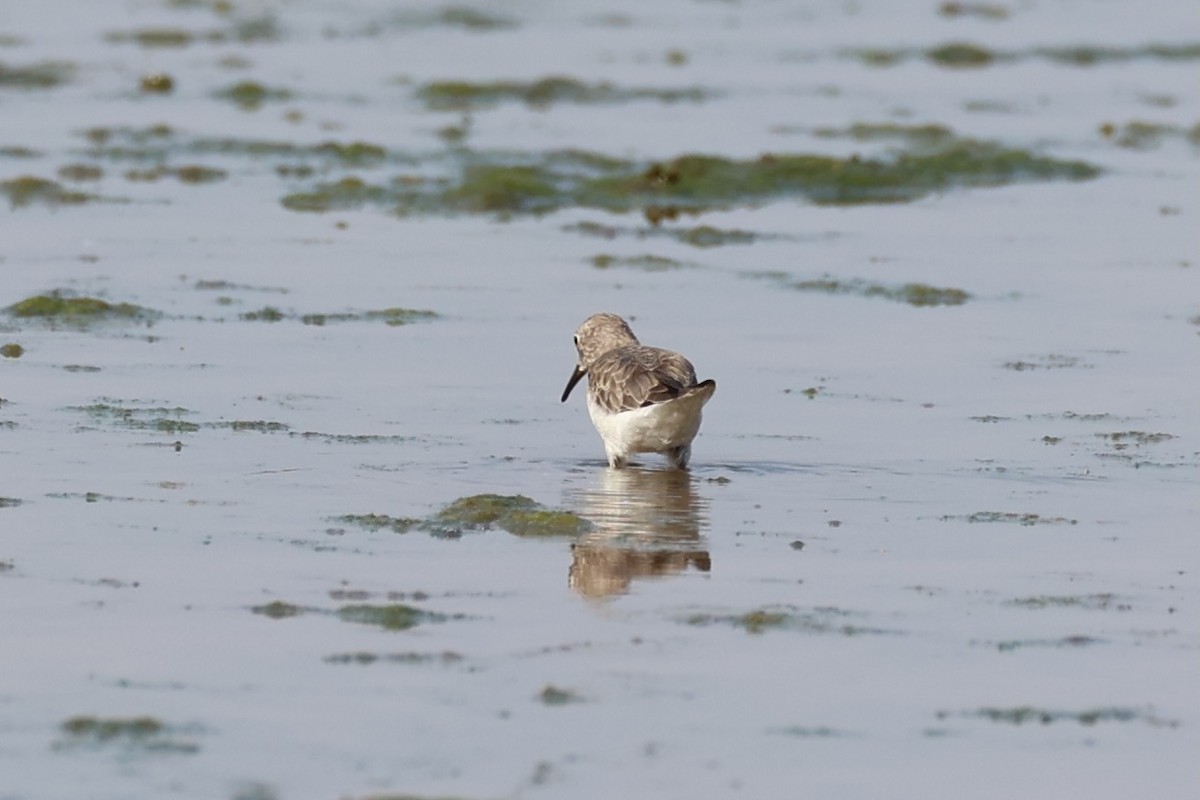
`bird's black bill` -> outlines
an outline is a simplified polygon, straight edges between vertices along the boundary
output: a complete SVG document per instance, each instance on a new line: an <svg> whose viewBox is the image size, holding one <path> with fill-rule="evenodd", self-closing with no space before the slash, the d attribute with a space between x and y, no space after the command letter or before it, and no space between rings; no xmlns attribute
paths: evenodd
<svg viewBox="0 0 1200 800"><path fill-rule="evenodd" d="M561 398L561 402L565 402L575 386L586 373L586 371L577 366L576 366L566 386Z"/></svg>

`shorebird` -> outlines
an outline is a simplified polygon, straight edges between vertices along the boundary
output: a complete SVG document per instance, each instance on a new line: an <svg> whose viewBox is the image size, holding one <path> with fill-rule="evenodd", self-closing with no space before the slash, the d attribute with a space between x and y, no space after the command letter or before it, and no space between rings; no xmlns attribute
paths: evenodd
<svg viewBox="0 0 1200 800"><path fill-rule="evenodd" d="M588 375L587 406L591 420L603 440L610 467L619 468L627 465L630 455L637 453L661 453L676 468L685 469L691 456L691 444L700 427L703 407L715 392L715 380L697 381L693 365L683 356L673 351L641 345L624 319L614 314L600 313L586 319L573 336L579 359L561 397L564 403L583 375Z"/></svg>

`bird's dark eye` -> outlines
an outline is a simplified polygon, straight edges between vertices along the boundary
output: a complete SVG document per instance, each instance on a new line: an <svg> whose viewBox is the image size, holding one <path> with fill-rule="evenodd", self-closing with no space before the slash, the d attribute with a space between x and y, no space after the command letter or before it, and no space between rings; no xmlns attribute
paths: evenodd
<svg viewBox="0 0 1200 800"><path fill-rule="evenodd" d="M579 344L579 338L576 334L573 338L574 343L577 348Z"/></svg>

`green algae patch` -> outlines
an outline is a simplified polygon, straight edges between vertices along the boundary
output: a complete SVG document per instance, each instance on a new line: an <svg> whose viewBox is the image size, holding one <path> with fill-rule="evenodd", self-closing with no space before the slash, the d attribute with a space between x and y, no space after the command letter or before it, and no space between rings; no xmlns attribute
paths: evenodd
<svg viewBox="0 0 1200 800"><path fill-rule="evenodd" d="M472 529L485 529L497 524L510 513L536 510L542 507L537 502L523 495L512 495L482 494L462 498L455 500L435 515L433 519L445 524L457 525Z"/></svg>
<svg viewBox="0 0 1200 800"><path fill-rule="evenodd" d="M1045 47L1033 49L1032 54L1057 63L1079 67L1086 67L1107 63L1122 63L1137 60L1158 60L1171 62L1200 60L1200 43L1182 43L1174 44L1152 43L1147 45L1128 47L1096 46L1085 45L1062 47Z"/></svg>
<svg viewBox="0 0 1200 800"><path fill-rule="evenodd" d="M694 102L706 99L707 93L699 88L670 89L642 88L623 89L607 82L587 83L570 77L550 76L533 82L503 81L480 83L461 81L442 81L429 83L418 89L418 96L430 110L469 110L492 106L505 102L522 102L534 108L544 108L557 103L593 104L627 102L637 100L654 100L667 103L686 101Z"/></svg>
<svg viewBox="0 0 1200 800"><path fill-rule="evenodd" d="M392 201L393 195L386 187L370 184L357 177L349 176L334 182L320 184L311 191L292 193L282 198L281 202L284 207L292 211L319 212L354 210L368 204L382 204Z"/></svg>
<svg viewBox="0 0 1200 800"><path fill-rule="evenodd" d="M277 322L282 321L287 315L276 307L266 306L260 309L239 314L239 318L246 321Z"/></svg>
<svg viewBox="0 0 1200 800"><path fill-rule="evenodd" d="M1075 525L1079 521L1062 517L1048 517L1033 513L1029 513L986 511L979 511L960 518L970 523L1002 523L1017 524L1028 527L1038 525ZM956 519L956 517L946 516L941 519L945 520Z"/></svg>
<svg viewBox="0 0 1200 800"><path fill-rule="evenodd" d="M25 351L24 347L18 343L6 343L0 347L0 357L11 359L18 359L24 355Z"/></svg>
<svg viewBox="0 0 1200 800"><path fill-rule="evenodd" d="M428 19L432 24L474 31L491 31L516 27L517 22L513 18L485 12L474 8L462 6L450 6L439 10Z"/></svg>
<svg viewBox="0 0 1200 800"><path fill-rule="evenodd" d="M306 325L321 327L331 324L353 322L381 322L389 327L399 327L420 322L438 319L441 315L431 310L396 307L377 310L298 314L284 311L274 306L266 306L260 309L239 313L239 320L274 323L289 320L297 320Z"/></svg>
<svg viewBox="0 0 1200 800"><path fill-rule="evenodd" d="M39 151L27 147L16 145L0 146L0 158L25 159L29 159L40 158L43 154Z"/></svg>
<svg viewBox="0 0 1200 800"><path fill-rule="evenodd" d="M1055 639L1037 639L1009 640L992 643L998 652L1004 653L1026 648L1052 648L1056 649L1084 647L1104 643L1104 640L1082 635L1073 635Z"/></svg>
<svg viewBox="0 0 1200 800"><path fill-rule="evenodd" d="M390 327L396 327L439 318L439 314L431 310L411 309L395 307L380 310L361 312L323 313L305 314L300 317L301 322L307 325L322 326L333 323L361 321L372 322L383 322Z"/></svg>
<svg viewBox="0 0 1200 800"><path fill-rule="evenodd" d="M199 165L186 165L174 168L159 165L144 169L131 169L124 172L124 177L131 182L155 182L166 177L174 177L184 184L197 185L217 182L226 178L228 173L223 170Z"/></svg>
<svg viewBox="0 0 1200 800"><path fill-rule="evenodd" d="M286 432L291 429L287 424L273 421L257 420L236 420L227 422L212 424L213 427L224 427L236 432L247 432L270 433Z"/></svg>
<svg viewBox="0 0 1200 800"><path fill-rule="evenodd" d="M138 128L123 126L89 128L80 132L88 143L87 155L93 158L119 161L150 162L160 165L167 161L189 155L215 155L247 159L256 162L266 159L285 159L304 162L317 162L319 167L358 167L373 166L388 160L405 160L381 146L370 142L329 140L315 144L300 144L286 141L224 137L194 136L162 124ZM305 163L289 168L285 173L316 169Z"/></svg>
<svg viewBox="0 0 1200 800"><path fill-rule="evenodd" d="M227 173L223 170L199 165L183 165L170 171L180 182L187 184L201 184L217 182L227 177Z"/></svg>
<svg viewBox="0 0 1200 800"><path fill-rule="evenodd" d="M547 684L537 695L537 699L544 705L553 707L566 705L583 702L584 698L574 691L551 684Z"/></svg>
<svg viewBox="0 0 1200 800"><path fill-rule="evenodd" d="M933 306L951 306L964 304L971 296L966 291L951 287L936 287L925 284L908 283L897 287L870 287L865 296L880 296L918 307Z"/></svg>
<svg viewBox="0 0 1200 800"><path fill-rule="evenodd" d="M139 81L139 87L142 92L146 94L169 94L175 89L175 81L173 77L168 74L159 72L144 74Z"/></svg>
<svg viewBox="0 0 1200 800"><path fill-rule="evenodd" d="M367 604L354 604L337 609L336 616L344 621L375 626L391 631L401 631L410 629L420 624L430 622L443 622L450 618L447 615L428 611L404 604L373 605Z"/></svg>
<svg viewBox="0 0 1200 800"><path fill-rule="evenodd" d="M446 190L441 199L447 209L478 213L551 211L570 203L565 199L570 195L560 188L553 174L538 166L476 165L467 167L459 184Z"/></svg>
<svg viewBox="0 0 1200 800"><path fill-rule="evenodd" d="M826 726L804 726L795 725L769 729L768 733L804 739L816 738L823 739L847 737L853 735L844 731Z"/></svg>
<svg viewBox="0 0 1200 800"><path fill-rule="evenodd" d="M822 138L846 138L861 142L892 141L900 142L912 147L918 147L928 149L949 144L956 138L954 132L948 127L936 124L916 125L908 125L893 123L856 123L844 128L834 128L826 127L814 129L813 134Z"/></svg>
<svg viewBox="0 0 1200 800"><path fill-rule="evenodd" d="M1043 369L1066 369L1090 366L1077 357L1058 354L1050 354L1043 356L1038 356L1036 361L1020 360L1005 362L1003 368L1019 372Z"/></svg>
<svg viewBox="0 0 1200 800"><path fill-rule="evenodd" d="M591 525L573 512L545 509L513 510L498 521L499 525L514 535L521 537L575 537L591 529Z"/></svg>
<svg viewBox="0 0 1200 800"><path fill-rule="evenodd" d="M1122 707L1104 707L1074 711L1048 709L1029 706L985 707L968 711L959 712L959 716L981 719L986 721L1017 726L1032 724L1043 726L1061 722L1073 723L1088 727L1103 723L1140 721L1156 727L1177 727L1179 722L1161 718L1150 709ZM940 719L951 716L951 712L937 712Z"/></svg>
<svg viewBox="0 0 1200 800"><path fill-rule="evenodd" d="M740 614L695 613L679 619L685 624L704 627L715 625L731 626L755 635L774 630L790 630L811 633L829 633L850 636L866 634L884 634L893 632L882 629L851 624L845 620L852 616L851 612L829 607L823 607L805 611L788 608L763 608Z"/></svg>
<svg viewBox="0 0 1200 800"><path fill-rule="evenodd" d="M1200 147L1200 123L1189 128L1181 126L1135 120L1119 125L1109 122L1100 126L1099 133L1105 139L1120 147L1135 150L1151 150L1173 141L1186 142L1194 147Z"/></svg>
<svg viewBox="0 0 1200 800"><path fill-rule="evenodd" d="M278 40L281 34L277 22L270 16L237 19L227 27L197 30L175 27L149 27L108 32L103 39L112 44L132 44L149 49L179 49L195 44L215 44L231 42L252 43Z"/></svg>
<svg viewBox="0 0 1200 800"><path fill-rule="evenodd" d="M297 605L278 600L267 604L252 607L251 612L258 615L265 616L271 619L284 619L299 616L307 610Z"/></svg>
<svg viewBox="0 0 1200 800"><path fill-rule="evenodd" d="M145 48L183 48L200 39L213 37L178 28L144 28L131 31L117 31L107 34L105 38L108 42L121 44L132 43Z"/></svg>
<svg viewBox="0 0 1200 800"><path fill-rule="evenodd" d="M790 615L782 612L766 610L756 610L731 620L735 626L743 628L749 633L756 634L761 633L768 629L782 627L790 622Z"/></svg>
<svg viewBox="0 0 1200 800"><path fill-rule="evenodd" d="M1128 610L1132 607L1126 603L1119 602L1116 596L1110 593L1095 593L1097 594L1060 596L1052 595L1040 595L1015 599L1007 604L1025 609L1039 610L1053 608L1077 608L1093 610Z"/></svg>
<svg viewBox="0 0 1200 800"><path fill-rule="evenodd" d="M63 732L72 737L91 739L97 741L107 741L117 739L143 739L161 734L165 729L163 723L155 718L146 716L127 718L100 718L92 716L75 716L64 721L60 727Z"/></svg>
<svg viewBox="0 0 1200 800"><path fill-rule="evenodd" d="M52 207L79 205L98 199L95 195L80 192L67 189L55 181L30 175L0 181L0 193L8 198L11 209L23 208L37 203Z"/></svg>
<svg viewBox="0 0 1200 800"><path fill-rule="evenodd" d="M570 512L548 509L530 498L520 495L483 494L457 499L431 518L427 526L435 531L448 529L485 530L497 527L521 537L574 537L590 529L591 525L577 515Z"/></svg>
<svg viewBox="0 0 1200 800"><path fill-rule="evenodd" d="M760 634L771 629L793 627L797 620L797 616L789 612L764 609L760 609L742 614L718 614L700 613L690 615L683 620L686 624L695 626L728 625L743 629L749 633Z"/></svg>
<svg viewBox="0 0 1200 800"><path fill-rule="evenodd" d="M343 143L331 141L312 146L312 152L319 155L331 157L346 165L359 166L371 165L385 160L388 155L387 151L384 147L367 142L357 141Z"/></svg>
<svg viewBox="0 0 1200 800"><path fill-rule="evenodd" d="M850 136L896 140L905 149L876 158L771 153L754 159L732 159L714 155L684 154L672 160L646 164L573 149L546 153L478 152L456 147L441 156L449 175L398 175L380 182L350 174L298 188L280 199L286 209L303 212L349 211L372 205L390 208L399 214L541 214L574 207L621 211L642 210L652 224L675 220L681 215L739 207L790 197L821 204L901 203L956 188L998 186L1027 181L1086 180L1098 176L1099 168L1085 162L1061 160L993 143L958 138L940 126L863 125L847 130ZM327 167L374 167L406 158L371 143L357 142L302 146L279 142L145 137L144 132L126 131L90 151L94 157L167 159L181 152L211 152L248 157L288 158L287 176L299 178L316 173L310 162L321 159ZM700 227L691 243L707 246Z"/></svg>
<svg viewBox="0 0 1200 800"><path fill-rule="evenodd" d="M435 663L445 666L452 666L465 661L465 657L460 653L453 651L446 651L439 653L406 652L394 653L361 652L355 652L334 654L323 657L323 662L331 664L368 665L382 662L396 664L406 664L410 665Z"/></svg>
<svg viewBox="0 0 1200 800"><path fill-rule="evenodd" d="M926 56L929 61L941 67L956 68L978 68L988 66L996 59L996 55L991 50L975 44L958 42L945 44L926 51Z"/></svg>
<svg viewBox="0 0 1200 800"><path fill-rule="evenodd" d="M1008 19L1011 13L1009 9L1002 5L985 3L943 2L938 9L939 15L949 18L970 17L992 20L1001 20Z"/></svg>
<svg viewBox="0 0 1200 800"><path fill-rule="evenodd" d="M394 517L384 514L369 513L357 515L352 514L335 517L334 521L344 524L353 525L372 531L387 529L395 533L406 533L422 524L422 520L416 518L402 517Z"/></svg>
<svg viewBox="0 0 1200 800"><path fill-rule="evenodd" d="M466 6L449 6L441 8L426 10L409 10L396 13L391 19L391 24L404 28L414 29L440 27L454 28L477 33L484 33L515 28L518 24L517 19Z"/></svg>
<svg viewBox="0 0 1200 800"><path fill-rule="evenodd" d="M972 296L964 290L951 287L937 287L920 283L908 283L900 285L888 285L857 279L843 279L826 276L814 279L796 280L783 273L755 273L749 276L774 280L782 286L797 291L841 295L853 295L869 298L879 298L908 304L916 307L955 306L965 304Z"/></svg>
<svg viewBox="0 0 1200 800"><path fill-rule="evenodd" d="M685 208L720 208L791 195L802 196L818 204L849 204L910 201L934 192L960 187L995 186L1030 180L1085 180L1098 176L1099 169L1082 161L1063 161L985 142L959 140L933 151L904 153L885 159L840 158L816 155L765 155L753 160L738 160L715 156L689 155L653 165L636 176L600 177L587 182L578 190L583 205L617 208L667 202Z"/></svg>
<svg viewBox="0 0 1200 800"><path fill-rule="evenodd" d="M1039 47L1005 51L994 50L972 42L948 42L925 49L883 49L873 48L845 51L846 55L856 58L869 66L886 68L909 60L920 59L941 68L952 69L970 69L1035 60L1040 60L1059 65L1084 68L1103 64L1122 63L1140 60L1157 60L1171 62L1200 60L1200 43L1155 43L1124 47L1087 45Z"/></svg>
<svg viewBox="0 0 1200 800"><path fill-rule="evenodd" d="M0 496L0 508L12 508L21 505L22 501L18 498L6 497Z"/></svg>
<svg viewBox="0 0 1200 800"><path fill-rule="evenodd" d="M84 406L69 406L66 410L84 413L96 424L109 424L132 430L156 432L177 435L187 433L194 433L200 430L200 425L183 419L183 417L195 413L179 406L174 408L128 405L115 401L106 401Z"/></svg>
<svg viewBox="0 0 1200 800"><path fill-rule="evenodd" d="M231 101L240 108L244 110L256 110L266 103L287 101L293 98L292 92L286 89L269 87L254 81L243 81L216 92L218 98Z"/></svg>
<svg viewBox="0 0 1200 800"><path fill-rule="evenodd" d="M1153 433L1131 430L1106 433L1097 433L1096 436L1109 441L1118 449L1122 449L1130 445L1141 446L1166 442L1177 437L1166 433Z"/></svg>
<svg viewBox="0 0 1200 800"><path fill-rule="evenodd" d="M457 538L465 531L481 531L499 528L519 537L575 537L591 529L591 525L574 513L547 508L527 497L486 494L458 499L429 518L394 517L386 514L350 514L332 518L335 522L353 525L372 531L387 530L397 533L421 530L440 538Z"/></svg>
<svg viewBox="0 0 1200 800"><path fill-rule="evenodd" d="M649 254L634 256L617 256L609 254L598 254L589 259L591 265L599 269L606 269L614 267L627 267L649 272L660 272L690 267L694 265L668 257Z"/></svg>
<svg viewBox="0 0 1200 800"><path fill-rule="evenodd" d="M120 747L126 750L147 753L172 754L193 754L199 751L199 745L193 741L173 737L175 731L160 720L152 716L121 717L99 717L88 715L79 715L68 718L59 727L65 739L55 744L55 748L108 747Z"/></svg>
<svg viewBox="0 0 1200 800"><path fill-rule="evenodd" d="M73 295L57 290L46 294L33 296L7 307L4 311L15 318L37 320L53 323L58 322L80 325L106 321L145 321L162 315L158 312L129 303L112 303L98 298Z"/></svg>
<svg viewBox="0 0 1200 800"><path fill-rule="evenodd" d="M75 71L74 65L64 62L49 61L29 65L13 66L0 62L0 89L51 89L66 83Z"/></svg>
<svg viewBox="0 0 1200 800"><path fill-rule="evenodd" d="M61 179L74 182L88 182L100 180L104 175L104 169L96 165L79 163L77 164L70 164L60 167L57 174Z"/></svg>
<svg viewBox="0 0 1200 800"><path fill-rule="evenodd" d="M312 431L296 432L289 432L289 436L310 440L318 440L329 443L357 445L384 443L392 444L416 441L418 437L396 435L358 434L335 434Z"/></svg>
<svg viewBox="0 0 1200 800"><path fill-rule="evenodd" d="M718 247L733 244L749 244L753 243L761 238L757 233L736 229L721 229L707 225L666 230L665 234L685 244L698 248L704 249Z"/></svg>

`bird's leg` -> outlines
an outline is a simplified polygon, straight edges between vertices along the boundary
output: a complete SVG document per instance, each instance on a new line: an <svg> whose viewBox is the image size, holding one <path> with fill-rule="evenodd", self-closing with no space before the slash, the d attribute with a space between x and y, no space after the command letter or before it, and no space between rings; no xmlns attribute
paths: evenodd
<svg viewBox="0 0 1200 800"><path fill-rule="evenodd" d="M668 459L671 465L679 469L686 469L691 453L691 446L689 444L669 449L666 453Z"/></svg>
<svg viewBox="0 0 1200 800"><path fill-rule="evenodd" d="M620 452L614 448L608 447L606 442L606 454L610 468L620 469L627 465L627 454Z"/></svg>

